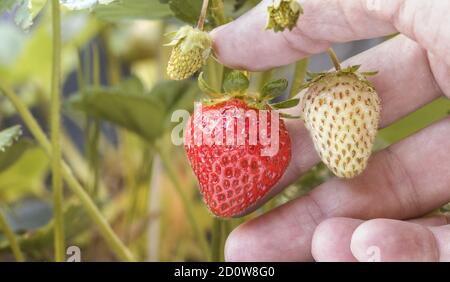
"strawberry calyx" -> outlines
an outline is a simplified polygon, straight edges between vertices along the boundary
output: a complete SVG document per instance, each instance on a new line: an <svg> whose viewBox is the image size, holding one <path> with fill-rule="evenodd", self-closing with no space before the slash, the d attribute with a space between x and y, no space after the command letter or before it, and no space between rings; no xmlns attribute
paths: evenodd
<svg viewBox="0 0 450 282"><path fill-rule="evenodd" d="M267 7L268 16L268 20L265 28L268 30L272 29L276 32L280 32L286 29L292 30L295 26L300 16L304 13L303 9L299 3L295 0L274 0L272 4Z"/></svg>
<svg viewBox="0 0 450 282"><path fill-rule="evenodd" d="M247 76L243 72L237 71L231 71L226 77L223 84L223 91L220 91L212 87L207 83L203 72L199 75L198 82L199 88L209 97L203 100L203 104L210 106L228 101L230 100L237 99L244 101L248 107L261 110L266 109L278 110L291 108L297 106L300 100L296 98L294 99L290 99L279 102L271 102L276 98L281 96L288 87L288 81L285 79L280 79L269 82L262 87L259 92L253 91L249 91L250 82ZM290 118L296 118L291 116L282 114L283 117Z"/></svg>
<svg viewBox="0 0 450 282"><path fill-rule="evenodd" d="M181 46L180 50L184 53L186 53L195 48L199 48L204 50L204 61L208 58L211 52L212 44L212 39L208 33L193 27L189 26L182 26L178 31L166 34L169 36L173 36L172 41L163 45L168 47L180 45Z"/></svg>
<svg viewBox="0 0 450 282"><path fill-rule="evenodd" d="M300 91L306 89L324 79L328 79L336 77L347 76L351 76L359 81L364 83L368 85L368 86L372 88L374 87L370 81L366 78L378 74L378 71L359 72L361 65L354 65L343 69L333 71L325 72L319 72L315 73L309 72L307 74L307 78L306 82L300 87Z"/></svg>

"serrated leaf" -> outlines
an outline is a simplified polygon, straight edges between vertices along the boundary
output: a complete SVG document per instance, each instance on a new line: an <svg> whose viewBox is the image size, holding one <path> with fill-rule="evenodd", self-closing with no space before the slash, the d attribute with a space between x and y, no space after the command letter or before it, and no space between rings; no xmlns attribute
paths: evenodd
<svg viewBox="0 0 450 282"><path fill-rule="evenodd" d="M90 9L98 5L107 5L117 0L60 0L61 5L71 10L77 10Z"/></svg>
<svg viewBox="0 0 450 282"><path fill-rule="evenodd" d="M289 100L288 100L273 104L270 104L271 107L275 109L285 109L294 107L298 105L300 100L298 99L291 99Z"/></svg>
<svg viewBox="0 0 450 282"><path fill-rule="evenodd" d="M273 81L268 83L264 85L261 91L261 97L264 99L270 100L275 98L281 95L287 89L288 85L288 81L285 79L278 79L280 80Z"/></svg>
<svg viewBox="0 0 450 282"><path fill-rule="evenodd" d="M3 152L15 142L22 134L22 129L20 125L17 125L10 127L1 131L0 134L0 151Z"/></svg>
<svg viewBox="0 0 450 282"><path fill-rule="evenodd" d="M355 65L351 66L347 68L342 70L342 72L347 73L352 73L356 72L360 69L361 65Z"/></svg>
<svg viewBox="0 0 450 282"><path fill-rule="evenodd" d="M98 18L109 21L125 20L142 19L146 19L150 20L161 19L172 15L172 12L167 4L164 4L157 0L130 0L122 1L124 0L114 2L108 5L97 5L93 10L94 13Z"/></svg>
<svg viewBox="0 0 450 282"><path fill-rule="evenodd" d="M0 152L0 171L2 171L8 168L12 165L18 160L19 160L25 151L32 147L33 147L33 143L31 140L27 139L22 139L10 146L6 151L2 152Z"/></svg>
<svg viewBox="0 0 450 282"><path fill-rule="evenodd" d="M249 85L249 80L246 75L239 71L231 71L227 76L224 81L223 86L225 92L227 93L240 92L244 92L248 89Z"/></svg>
<svg viewBox="0 0 450 282"><path fill-rule="evenodd" d="M21 0L17 1L5 0L0 1L0 13L8 11L14 11L14 22L20 27L24 30L28 30L33 23L34 19L46 4L47 0Z"/></svg>

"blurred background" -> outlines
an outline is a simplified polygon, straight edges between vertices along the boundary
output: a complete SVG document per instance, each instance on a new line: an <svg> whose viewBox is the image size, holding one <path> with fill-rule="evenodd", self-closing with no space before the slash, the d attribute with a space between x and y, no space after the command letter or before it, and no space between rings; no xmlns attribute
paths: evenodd
<svg viewBox="0 0 450 282"><path fill-rule="evenodd" d="M201 0L166 1L148 0L114 1L108 5L97 4L93 1L85 7L62 6L62 20L63 132L63 154L65 160L120 239L140 261L188 261L223 260L223 245L228 233L241 223L268 211L307 192L332 176L321 163L260 209L245 218L221 221L212 217L202 202L196 180L190 168L182 146L173 146L170 137L171 129L177 124L170 121L172 111L179 109L193 110L193 102L202 98L195 79L179 82L168 81L165 72L170 49L161 45L169 41L165 34L187 24L194 25L200 10ZM9 101L0 95L0 130L17 124L22 125L23 135L0 154L0 212L13 232L26 259L30 261L53 261L53 232L51 182L48 157L38 144ZM52 54L50 5L41 0L39 9L28 11L20 5L3 12L0 18L0 78L8 83L31 111L43 129L48 133ZM78 198L65 188L64 209L66 245L80 247L82 261L114 261L119 260L86 213ZM450 114L450 101L441 98L380 132L376 146L379 150ZM239 16L260 1L225 0L212 1L212 5L224 5L221 13L208 13L206 29L210 29ZM297 63L263 73L249 73L253 85L260 85L264 80L286 77L294 84ZM343 60L383 42L385 38L335 45L336 54ZM310 58L308 71L321 71L332 67L326 53ZM206 67L206 71L213 83L219 83L227 70L211 59ZM0 261L11 261L15 259L4 231L0 227ZM34 20L32 25L25 20L30 18Z"/></svg>

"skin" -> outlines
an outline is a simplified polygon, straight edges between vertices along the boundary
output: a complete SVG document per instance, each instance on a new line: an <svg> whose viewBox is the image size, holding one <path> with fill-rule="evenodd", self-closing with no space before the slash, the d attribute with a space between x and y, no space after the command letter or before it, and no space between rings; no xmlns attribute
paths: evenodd
<svg viewBox="0 0 450 282"><path fill-rule="evenodd" d="M450 200L450 118L447 118L372 156L366 172L352 180L333 179L316 188L309 194L241 225L230 234L225 247L226 261L369 261L450 261L450 220L444 216L424 217ZM381 128L388 125L441 96L450 96L450 2L439 0L354 0L350 1L328 0L301 0L305 12L294 30L277 33L263 30L267 19L266 8L272 1L264 1L239 19L213 31L215 54L223 64L233 68L260 71L295 62L303 57L324 52L331 44L385 36L399 31L399 36L348 60L342 65L362 64L364 70L378 70L379 74L371 79L381 97L383 106ZM293 142L293 159L285 174L270 196L274 196L319 161L311 140L301 121L291 119L287 124ZM266 198L257 205L262 205L270 197Z"/></svg>

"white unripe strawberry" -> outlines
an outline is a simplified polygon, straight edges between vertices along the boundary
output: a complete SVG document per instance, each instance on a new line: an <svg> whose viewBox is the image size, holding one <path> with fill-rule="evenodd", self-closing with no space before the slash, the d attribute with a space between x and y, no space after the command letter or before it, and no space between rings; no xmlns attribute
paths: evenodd
<svg viewBox="0 0 450 282"><path fill-rule="evenodd" d="M322 160L338 177L347 178L352 178L363 172L371 155L379 124L381 107L380 99L374 88L365 77L371 73L358 73L359 66L353 66L346 69L327 73L316 74L308 84L301 99L302 117L313 139L315 147Z"/></svg>

